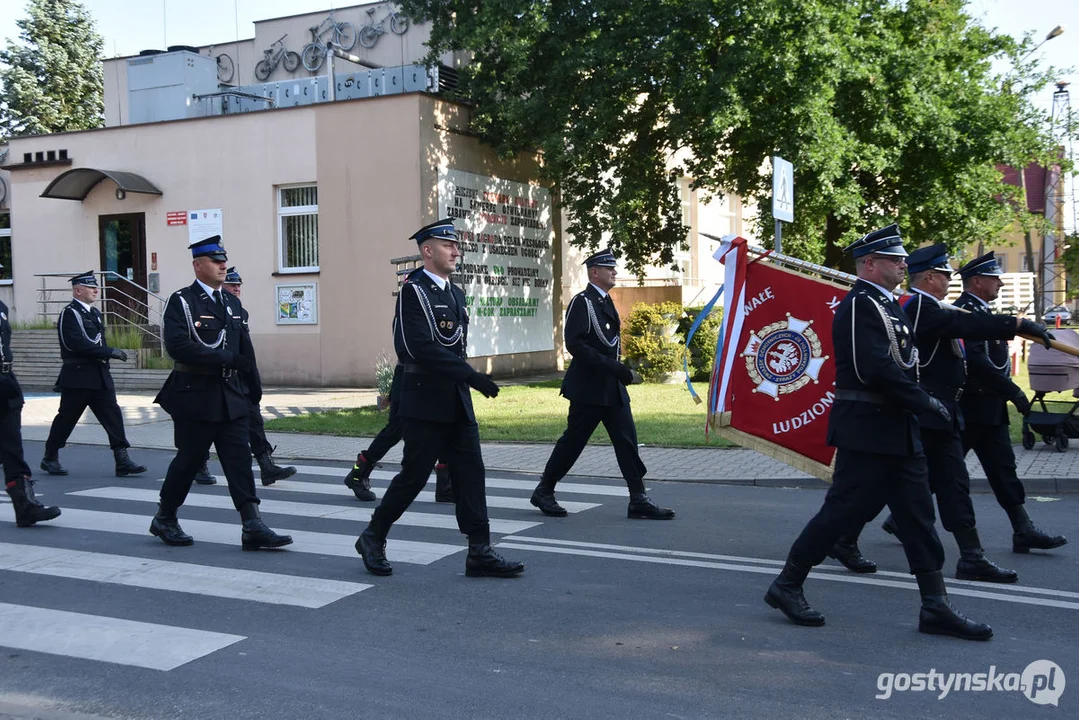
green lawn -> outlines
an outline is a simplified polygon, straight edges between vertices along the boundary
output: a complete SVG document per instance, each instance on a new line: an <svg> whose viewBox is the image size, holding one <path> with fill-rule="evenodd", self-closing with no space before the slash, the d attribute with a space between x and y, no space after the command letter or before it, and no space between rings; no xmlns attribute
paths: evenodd
<svg viewBox="0 0 1079 720"><path fill-rule="evenodd" d="M472 393L482 440L553 443L564 430L569 403L557 393L561 381L554 380L534 384L503 387L497 399L491 400ZM713 437L707 442L704 431L706 414L704 404L695 404L684 385L646 384L629 387L640 442L646 445L673 446L728 446L726 442ZM373 436L384 426L387 414L368 407L271 420L266 422L266 430L350 436ZM600 430L593 435L592 443L610 444L606 433ZM707 393L707 383L694 383L697 393Z"/></svg>
<svg viewBox="0 0 1079 720"><path fill-rule="evenodd" d="M568 402L557 393L561 381L553 380L534 384L503 387L497 399L491 400L474 393L473 400L480 428L481 440L488 441L554 443L565 428ZM713 436L706 441L704 430L706 413L704 404L695 404L684 385L646 384L629 387L640 443L653 446L692 447L727 447L730 443ZM268 431L372 437L385 425L387 413L377 411L373 405L361 408L270 420L265 423ZM1012 443L1021 443L1022 418L1009 402ZM1026 364L1021 362L1014 381L1031 397ZM1069 392L1047 394L1047 399L1075 402L1075 398ZM595 444L610 444L606 433L599 429L590 440ZM700 382L693 384L699 394L707 394L707 383Z"/></svg>

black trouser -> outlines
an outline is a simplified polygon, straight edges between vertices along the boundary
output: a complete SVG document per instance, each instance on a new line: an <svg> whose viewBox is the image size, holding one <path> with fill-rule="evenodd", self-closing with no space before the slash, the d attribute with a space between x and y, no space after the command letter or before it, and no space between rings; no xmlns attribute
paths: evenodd
<svg viewBox="0 0 1079 720"><path fill-rule="evenodd" d="M452 469L458 527L468 538L470 544L490 542L489 523L486 504L485 471L479 440L478 425L466 424L463 419L456 423L440 423L408 418L402 418L404 447L400 472L393 478L380 503L373 512L370 524L371 530L382 539L415 499L429 479L431 470L438 458L443 458Z"/></svg>
<svg viewBox="0 0 1079 720"><path fill-rule="evenodd" d="M255 456L273 452L273 448L268 441L265 433L264 422L261 413L260 404L249 401L248 427L249 441L251 453Z"/></svg>
<svg viewBox="0 0 1079 720"><path fill-rule="evenodd" d="M840 537L850 537L887 505L896 519L912 574L940 571L944 560L944 551L935 529L935 518L927 474L927 463L924 455L901 456L837 449L833 482L819 511L809 522L790 549L788 561L806 568L816 566L824 559Z"/></svg>
<svg viewBox="0 0 1079 720"><path fill-rule="evenodd" d="M950 533L976 528L976 517L970 493L970 479L966 467L961 439L957 432L922 428L921 438L927 462L929 486L936 499L938 511L944 528ZM865 524L859 526L854 534L845 537L856 542Z"/></svg>
<svg viewBox="0 0 1079 720"><path fill-rule="evenodd" d="M45 446L46 455L54 453L65 446L66 441L88 406L106 432L112 449L129 448L124 428L122 412L117 402L115 391L107 389L90 390L84 389L63 389L59 409L53 421Z"/></svg>
<svg viewBox="0 0 1079 720"><path fill-rule="evenodd" d="M391 388L389 413L386 425L376 436L372 441L370 445L363 453L372 465L380 460L402 439L403 427L403 422L398 413L399 405L399 394L397 390L396 378L394 384Z"/></svg>
<svg viewBox="0 0 1079 720"><path fill-rule="evenodd" d="M980 462L999 505L1005 509L1025 504L1025 488L1017 476L1016 462L1008 425L991 425L971 424L968 418L968 425L962 434L963 454L973 449Z"/></svg>
<svg viewBox="0 0 1079 720"><path fill-rule="evenodd" d="M569 409L566 429L557 442L543 472L543 478L552 485L562 479L572 468L599 424L603 424L611 440L620 471L632 495L644 493L643 478L647 470L639 455L636 429L629 404L616 406L597 405L571 401Z"/></svg>
<svg viewBox="0 0 1079 720"><path fill-rule="evenodd" d="M229 489L234 505L238 509L250 502L258 503L251 464L252 457L248 442L248 430L246 417L234 420L221 422L198 421L174 419L174 435L177 454L168 469L160 494L162 504L165 511L173 511L184 503L195 476L208 454L211 444L215 446Z"/></svg>
<svg viewBox="0 0 1079 720"><path fill-rule="evenodd" d="M31 475L31 471L24 459L21 432L21 406L17 408L8 407L6 399L0 399L0 463L3 467L4 476L8 481Z"/></svg>

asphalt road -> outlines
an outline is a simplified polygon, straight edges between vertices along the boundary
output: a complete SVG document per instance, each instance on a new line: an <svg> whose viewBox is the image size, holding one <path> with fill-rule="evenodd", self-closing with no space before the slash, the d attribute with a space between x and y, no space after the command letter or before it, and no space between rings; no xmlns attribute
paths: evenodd
<svg viewBox="0 0 1079 720"><path fill-rule="evenodd" d="M452 508L424 495L391 534L389 579L367 575L351 545L371 504L358 503L340 483L344 466L304 467L297 476L262 491L264 517L274 529L292 531L298 541L286 551L246 553L239 550L239 520L222 485L194 489L179 517L196 545L169 549L146 532L170 453L133 451L151 470L141 478L114 478L107 448L71 446L61 457L73 474L65 478L38 477L42 500L65 508L57 522L17 530L10 507L0 503L0 718L168 718L172 719L323 718L954 718L1079 716L1079 542L1051 553L1011 554L1008 522L990 494L975 497L982 537L991 558L1020 572L1019 586L949 582L954 604L970 616L993 624L996 635L986 644L918 634L918 596L899 545L873 525L863 536L862 550L882 567L876 576L854 576L829 561L808 580L806 596L828 619L823 628L796 628L761 600L794 538L822 501L822 491L671 483L652 484L653 498L679 511L673 523L626 520L624 487L612 482L566 478L558 499L578 503L568 518L546 518L526 505L535 477L499 474L487 483L491 518L499 523L498 551L527 565L524 576L511 580L464 577L465 542L454 527ZM1038 525L1078 540L1079 496L1027 501ZM993 690L914 691L906 686L931 671L937 684L957 673L991 673ZM1059 708L1036 704L1018 689L1004 689L1038 659L1056 663L1030 670L1052 688L1034 693L1039 702L1059 694ZM954 571L957 550L946 536L947 572ZM40 460L40 443L27 443L28 459ZM380 492L392 473L384 471L373 483Z"/></svg>

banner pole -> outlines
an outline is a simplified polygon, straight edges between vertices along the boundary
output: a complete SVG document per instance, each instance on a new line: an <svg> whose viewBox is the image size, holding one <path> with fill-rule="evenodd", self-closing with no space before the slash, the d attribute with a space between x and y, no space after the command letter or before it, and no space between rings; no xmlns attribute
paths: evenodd
<svg viewBox="0 0 1079 720"><path fill-rule="evenodd" d="M845 283L851 286L857 281L857 277L851 274L782 254L777 251L772 251L747 244L748 251L760 255L767 255L773 261L798 269L814 273L827 278ZM698 234L718 242L723 242L722 238L698 231Z"/></svg>

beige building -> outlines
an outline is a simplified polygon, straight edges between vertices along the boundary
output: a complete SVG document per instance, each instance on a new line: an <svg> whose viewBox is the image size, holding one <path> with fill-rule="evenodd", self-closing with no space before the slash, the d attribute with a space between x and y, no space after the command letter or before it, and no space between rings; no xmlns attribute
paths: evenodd
<svg viewBox="0 0 1079 720"><path fill-rule="evenodd" d="M297 54L329 12L260 21L251 41L106 60L105 129L12 139L0 176L9 192L0 207L0 257L11 280L0 279L0 293L17 325L51 320L70 297L66 276L90 269L106 272L106 314L155 329L168 294L193 281L188 243L219 232L244 281L244 295L262 373L268 383L323 386L372 384L376 359L394 354L390 327L401 260L417 252L408 236L425 223L452 214L464 241L465 256L456 282L466 291L471 315L469 353L476 365L501 376L556 369L562 366L561 322L564 303L584 284L583 253L570 247L553 193L539 182L533 157L501 161L467 131L467 107L439 96L454 80L455 58L448 56L435 68L420 66L429 30L420 24L395 33L388 14L382 35L367 31L351 52L364 64L324 59L318 71L286 70L284 52L265 83L254 76L261 51L285 35L285 48ZM675 287L685 301L702 294L719 274L708 241L697 242L697 229L719 235L742 231L743 211L736 199L705 203L685 184L683 195L691 249L678 258L679 270L658 269L646 281ZM374 4L335 10L335 21L352 23L358 36L372 9L375 25L390 6ZM234 77L223 83L230 61ZM335 31L322 23L324 39Z"/></svg>

